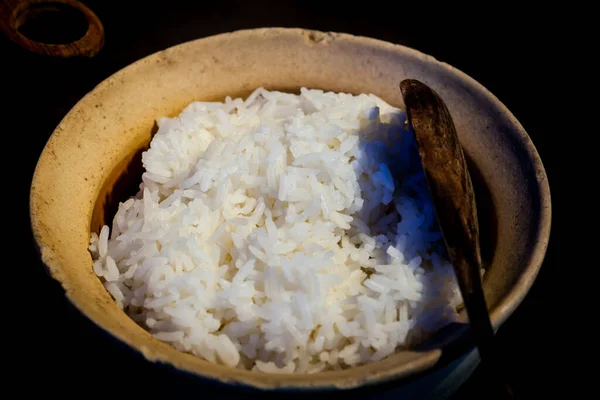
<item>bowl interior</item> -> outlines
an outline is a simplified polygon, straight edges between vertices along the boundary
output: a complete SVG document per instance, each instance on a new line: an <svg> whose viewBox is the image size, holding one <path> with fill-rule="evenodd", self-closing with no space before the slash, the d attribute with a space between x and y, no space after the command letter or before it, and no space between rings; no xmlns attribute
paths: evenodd
<svg viewBox="0 0 600 400"><path fill-rule="evenodd" d="M476 192L481 229L482 253L487 269L484 284L493 324L496 329L519 304L534 280L542 260L548 239L550 218L549 194L542 165L524 130L505 107L481 86L457 70L413 50L366 38L293 29L262 29L222 35L183 44L145 58L110 77L79 102L58 126L40 158L33 180L31 194L32 228L43 260L54 277L60 281L72 302L97 325L144 354L148 359L167 362L186 371L228 382L237 382L260 387L353 387L364 383L409 376L433 366L452 343L465 336L465 324L459 324L441 332L422 348L401 352L382 361L348 370L322 373L309 376L259 374L210 364L196 357L182 353L152 337L119 309L94 273L87 247L90 232L111 221L119 202L136 193L141 179L141 156L156 129L155 120L163 116L174 116L194 100L223 100L225 96L244 97L257 87L294 92L303 87L352 93L373 93L394 106L404 107L398 84L404 78L419 79L434 88L448 105L467 156Z"/></svg>
<svg viewBox="0 0 600 400"><path fill-rule="evenodd" d="M150 141L159 128L155 122L148 135L148 142L144 142L139 148L133 149L131 154L122 162L116 165L104 183L96 199L91 218L90 231L98 233L104 224L111 225L120 204L138 193L144 170L142 163L142 155L148 148ZM496 249L498 224L497 215L489 185L484 179L480 169L473 157L467 153L465 154L475 193L477 205L478 219L480 227L481 250L483 266L486 271L491 267ZM460 321L466 321L465 310L460 310ZM227 93L220 98L208 99L208 101L224 101ZM299 93L301 88L295 90L286 92ZM240 98L246 98L247 94L240 94ZM321 87L314 89L329 90ZM484 276L484 284L487 279ZM178 114L179 110L173 114ZM265 89L276 90L270 88Z"/></svg>

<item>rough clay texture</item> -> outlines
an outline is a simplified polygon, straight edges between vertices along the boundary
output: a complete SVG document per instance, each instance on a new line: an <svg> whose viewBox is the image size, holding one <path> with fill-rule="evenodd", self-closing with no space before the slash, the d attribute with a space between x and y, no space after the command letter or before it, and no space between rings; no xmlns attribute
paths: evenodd
<svg viewBox="0 0 600 400"><path fill-rule="evenodd" d="M443 345L465 334L465 328L444 333L427 351L405 351L379 362L352 369L306 376L262 374L219 366L180 352L154 338L121 311L93 273L91 257L87 249L90 227L103 220L101 204L134 155L149 142L155 118L176 114L193 100L221 100L226 96L243 96L260 86L270 89L296 91L301 87L356 93L367 92L376 94L389 103L404 108L398 84L402 79L413 78L430 85L445 101L454 119L459 137L467 155L473 160L488 188L497 218L495 248L485 279L485 289L494 328L498 328L520 303L534 281L546 251L550 228L550 194L545 172L534 146L517 120L492 94L462 72L411 49L367 38L294 29L260 29L234 32L182 44L140 60L107 79L80 101L59 124L41 155L32 182L30 208L33 232L43 260L56 280L61 282L70 300L97 325L144 354L150 360L166 362L186 371L227 382L237 382L259 387L349 387L412 375L430 368L440 357Z"/></svg>

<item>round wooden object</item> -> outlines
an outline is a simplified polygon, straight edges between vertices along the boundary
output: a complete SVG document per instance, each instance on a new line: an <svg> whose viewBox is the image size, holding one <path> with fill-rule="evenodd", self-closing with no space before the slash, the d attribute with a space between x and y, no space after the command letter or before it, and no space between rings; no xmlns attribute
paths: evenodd
<svg viewBox="0 0 600 400"><path fill-rule="evenodd" d="M104 43L104 29L102 23L98 18L88 7L76 0L4 0L0 5L0 29L13 41L28 50L39 54L66 58L69 57L82 56L91 57L97 54L101 49ZM42 43L28 38L19 32L19 28L27 21L28 10L32 8L45 5L50 6L54 4L63 4L74 8L80 11L86 19L88 24L87 32L79 39L71 43L61 44L52 44Z"/></svg>

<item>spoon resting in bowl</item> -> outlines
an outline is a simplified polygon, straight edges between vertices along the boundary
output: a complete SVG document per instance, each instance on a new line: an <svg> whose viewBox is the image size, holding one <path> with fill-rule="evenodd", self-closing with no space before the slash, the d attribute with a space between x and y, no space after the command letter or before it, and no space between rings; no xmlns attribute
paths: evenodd
<svg viewBox="0 0 600 400"><path fill-rule="evenodd" d="M479 239L479 229L475 197L471 179L462 148L459 142L453 120L445 104L438 94L422 82L412 79L402 80L400 86L407 113L407 119L414 132L419 153L448 256L453 267L469 319L470 328L481 359L482 366L490 373L491 383L497 383L499 378L504 382L498 370L499 361L493 341L494 334L483 291L481 276L482 263ZM498 393L513 398L512 390L507 384L503 384Z"/></svg>

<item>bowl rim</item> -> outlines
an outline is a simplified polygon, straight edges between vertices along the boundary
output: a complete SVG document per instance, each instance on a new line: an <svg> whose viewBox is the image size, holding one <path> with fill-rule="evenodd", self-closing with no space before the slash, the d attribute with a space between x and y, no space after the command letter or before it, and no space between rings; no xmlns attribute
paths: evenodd
<svg viewBox="0 0 600 400"><path fill-rule="evenodd" d="M381 383L400 378L404 379L431 370L442 358L442 349L435 349L420 353L419 357L398 370L388 370L381 373L359 378L334 374L331 379L311 382L312 375L306 375L307 379L299 379L297 374L274 374L265 380L265 374L248 371L249 375L241 379L225 379L221 376L189 369L158 352L146 351L117 333L96 323L70 294L61 265L55 261L51 254L52 250L45 245L45 228L40 224L36 202L41 194L36 186L45 164L51 161L49 153L53 151L56 134L63 122L92 100L94 93L106 86L112 84L141 65L185 47L226 38L232 40L253 36L308 36L322 38L332 38L362 44L369 48L407 55L428 64L436 64L463 84L486 98L503 117L511 123L516 137L534 169L532 173L537 177L539 204L539 221L536 231L535 243L528 252L529 257L519 278L494 308L490 314L493 326L496 331L522 302L537 277L546 253L550 234L552 213L549 183L542 161L532 141L521 124L502 102L479 82L458 69L431 56L409 47L373 38L345 33L327 32L297 28L268 27L264 28L238 30L183 42L148 55L122 68L105 79L78 101L64 117L52 133L40 155L32 178L29 205L31 226L35 243L42 262L49 271L53 279L60 283L70 301L76 306L83 315L110 335L127 344L129 348L141 353L150 361L167 363L179 369L197 376L255 388L269 389L273 388L300 389L354 388L368 384ZM463 354L473 347L469 344L463 344L459 352ZM345 371L356 370L352 368Z"/></svg>

